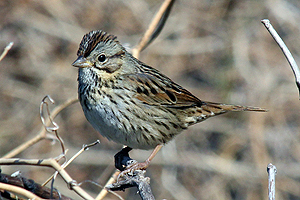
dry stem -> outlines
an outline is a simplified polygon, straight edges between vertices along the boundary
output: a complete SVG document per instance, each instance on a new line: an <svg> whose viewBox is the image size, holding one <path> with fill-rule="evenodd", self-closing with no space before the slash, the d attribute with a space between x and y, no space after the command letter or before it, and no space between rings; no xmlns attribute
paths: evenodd
<svg viewBox="0 0 300 200"><path fill-rule="evenodd" d="M164 26L165 23L168 17L171 10L173 3L174 5L175 0L165 0L163 4L161 6L158 12L154 17L148 28L144 34L142 38L138 44L132 51L133 57L134 55L137 59L139 56L140 52L146 48L159 34Z"/></svg>
<svg viewBox="0 0 300 200"><path fill-rule="evenodd" d="M43 139L45 139L49 136L47 136L45 127L43 126L38 134L33 138L24 143L11 151L2 157L3 158L10 158L15 156L31 146ZM50 116L53 119L64 109L69 106L77 102L79 100L77 99L69 99L62 104L56 107L52 112ZM50 123L50 121L49 118L45 124L49 125Z"/></svg>
<svg viewBox="0 0 300 200"><path fill-rule="evenodd" d="M281 49L283 53L288 61L291 67L294 74L296 80L296 84L298 88L299 92L299 97L300 95L300 71L296 62L288 48L285 44L272 25L268 19L263 19L261 21L267 29L273 38L277 43Z"/></svg>
<svg viewBox="0 0 300 200"><path fill-rule="evenodd" d="M4 49L4 50L0 57L0 63L7 54L9 50L10 50L14 43L12 42L10 42Z"/></svg>
<svg viewBox="0 0 300 200"><path fill-rule="evenodd" d="M63 179L68 185L70 189L75 191L78 195L85 199L89 199L91 200L95 199L93 198L80 187L75 180L70 177L70 176L64 169L56 160L52 158L48 159L15 159L11 158L9 159L0 159L0 165L26 165L41 166L50 167L54 169L60 174Z"/></svg>
<svg viewBox="0 0 300 200"><path fill-rule="evenodd" d="M268 192L269 200L275 200L275 177L277 173L277 171L276 166L271 163L269 163L267 167L268 177Z"/></svg>

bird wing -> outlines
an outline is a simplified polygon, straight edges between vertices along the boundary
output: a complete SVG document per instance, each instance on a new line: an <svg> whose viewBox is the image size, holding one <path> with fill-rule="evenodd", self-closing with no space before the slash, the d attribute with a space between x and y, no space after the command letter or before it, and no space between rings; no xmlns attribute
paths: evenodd
<svg viewBox="0 0 300 200"><path fill-rule="evenodd" d="M155 70L152 74L148 73L140 73L132 74L128 75L129 80L132 81L133 85L136 85L136 93L135 97L144 103L150 105L157 105L170 107L177 108L187 108L197 106L202 106L202 101L193 95L188 91L177 84L167 77L161 74L157 74L158 71Z"/></svg>

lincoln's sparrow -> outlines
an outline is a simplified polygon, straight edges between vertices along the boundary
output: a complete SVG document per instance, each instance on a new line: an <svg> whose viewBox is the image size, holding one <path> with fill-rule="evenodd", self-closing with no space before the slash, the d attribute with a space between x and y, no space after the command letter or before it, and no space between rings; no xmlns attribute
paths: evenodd
<svg viewBox="0 0 300 200"><path fill-rule="evenodd" d="M132 148L145 149L150 149L162 144L166 143L189 126L202 121L210 117L231 111L266 111L260 108L221 104L202 101L185 89L155 69L143 63L128 53L122 45L117 41L115 36L110 35L103 31L92 31L83 37L77 53L78 57L72 66L79 67L78 81L79 85L78 89L79 99L85 115L87 119L97 131L109 139Z"/></svg>

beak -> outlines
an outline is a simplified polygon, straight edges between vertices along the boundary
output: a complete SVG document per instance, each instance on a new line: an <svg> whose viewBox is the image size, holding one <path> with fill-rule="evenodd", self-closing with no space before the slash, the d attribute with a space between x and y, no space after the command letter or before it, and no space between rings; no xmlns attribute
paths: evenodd
<svg viewBox="0 0 300 200"><path fill-rule="evenodd" d="M72 66L81 68L90 67L92 66L92 63L82 56L79 56L72 64Z"/></svg>

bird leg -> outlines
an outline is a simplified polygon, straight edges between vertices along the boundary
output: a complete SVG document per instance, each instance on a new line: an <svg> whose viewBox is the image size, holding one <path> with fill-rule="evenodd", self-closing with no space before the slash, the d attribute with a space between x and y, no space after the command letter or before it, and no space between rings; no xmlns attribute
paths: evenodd
<svg viewBox="0 0 300 200"><path fill-rule="evenodd" d="M120 177L124 176L126 174L132 174L137 170L146 170L152 160L162 147L163 145L161 144L159 145L157 145L148 158L145 162L140 163L136 162L129 157L128 153L131 149L128 151L127 147L123 148L119 153L116 154L115 158L119 154L121 156L123 156L123 158L117 158L122 161L122 165L121 170L122 168L123 169L119 176ZM115 164L117 168L120 170L119 166L117 167L116 162L117 160L115 159ZM128 161L131 161L131 164L127 165ZM123 150L123 153L120 152L122 152ZM124 162L125 160L125 164ZM125 166L127 167L124 167Z"/></svg>
<svg viewBox="0 0 300 200"><path fill-rule="evenodd" d="M129 161L133 161L134 160L129 157L129 151L133 150L132 149L132 148L125 146L127 147L125 147L114 156L115 160L115 167L121 171L124 171L128 165L129 163Z"/></svg>

